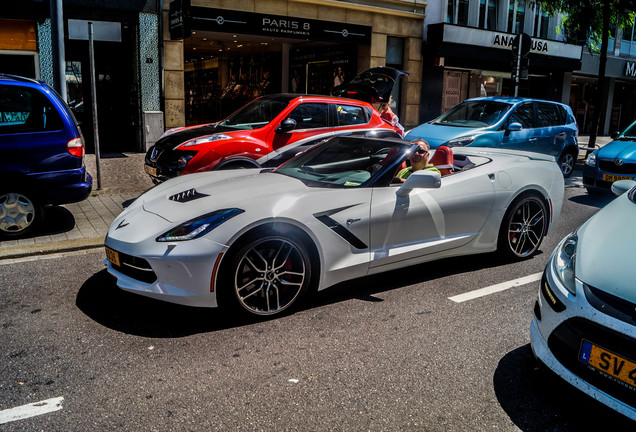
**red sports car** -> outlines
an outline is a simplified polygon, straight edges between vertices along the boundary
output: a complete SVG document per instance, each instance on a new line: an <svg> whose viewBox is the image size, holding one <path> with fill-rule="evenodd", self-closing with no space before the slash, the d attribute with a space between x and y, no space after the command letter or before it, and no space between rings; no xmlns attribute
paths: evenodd
<svg viewBox="0 0 636 432"><path fill-rule="evenodd" d="M281 94L265 96L252 101L225 119L217 123L178 128L167 131L147 152L145 160L145 170L156 183L184 174L221 169L266 167L269 160L281 161L280 153L296 154L305 147L335 135L370 133L374 136L395 136L394 128L382 119L377 111L369 102L388 100L395 80L406 73L390 68L375 68L356 77L351 88L341 87L338 94L355 98L354 99L313 95ZM367 83L366 91L362 83Z"/></svg>

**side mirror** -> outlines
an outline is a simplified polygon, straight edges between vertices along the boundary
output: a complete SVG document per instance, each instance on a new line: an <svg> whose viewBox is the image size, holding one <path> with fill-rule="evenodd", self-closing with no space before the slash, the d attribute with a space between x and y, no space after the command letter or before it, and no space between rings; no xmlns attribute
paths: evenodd
<svg viewBox="0 0 636 432"><path fill-rule="evenodd" d="M276 130L276 132L283 133L288 132L294 129L295 129L297 124L295 120L291 118L286 118L286 119L282 121L280 125Z"/></svg>
<svg viewBox="0 0 636 432"><path fill-rule="evenodd" d="M620 180L612 183L611 187L611 191L617 196L619 196L628 191L633 187L636 186L636 181L630 180Z"/></svg>
<svg viewBox="0 0 636 432"><path fill-rule="evenodd" d="M610 138L615 139L620 135L620 131L615 131L610 134Z"/></svg>
<svg viewBox="0 0 636 432"><path fill-rule="evenodd" d="M507 130L512 132L513 131L518 131L522 130L522 126L520 123L516 122L513 122L508 125Z"/></svg>
<svg viewBox="0 0 636 432"><path fill-rule="evenodd" d="M396 192L398 196L408 196L411 190L421 188L432 189L441 187L441 176L438 172L425 170L421 170L411 174Z"/></svg>

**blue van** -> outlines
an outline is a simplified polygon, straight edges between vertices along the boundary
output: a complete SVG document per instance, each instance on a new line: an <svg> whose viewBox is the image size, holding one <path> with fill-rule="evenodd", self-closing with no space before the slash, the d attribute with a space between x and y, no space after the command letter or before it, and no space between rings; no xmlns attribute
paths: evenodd
<svg viewBox="0 0 636 432"><path fill-rule="evenodd" d="M438 117L407 132L406 139L412 140L422 138L429 142L432 149L442 145L506 148L537 152L554 156L566 178L571 175L578 157L578 129L571 108L567 105L551 101L524 98L502 97L485 97L469 99L455 106Z"/></svg>
<svg viewBox="0 0 636 432"><path fill-rule="evenodd" d="M68 107L56 93L43 82L21 77L0 74L0 238L24 236L40 224L44 218L44 206L71 203L84 200L89 196L92 186L92 178L86 170L84 158L85 152L84 140L77 122Z"/></svg>

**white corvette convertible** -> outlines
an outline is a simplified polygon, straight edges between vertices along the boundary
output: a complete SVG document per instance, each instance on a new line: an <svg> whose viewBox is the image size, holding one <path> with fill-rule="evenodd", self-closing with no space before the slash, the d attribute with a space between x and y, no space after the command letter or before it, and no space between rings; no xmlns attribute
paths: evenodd
<svg viewBox="0 0 636 432"><path fill-rule="evenodd" d="M167 181L142 195L111 224L105 243L108 269L123 290L183 305L214 307L220 305L257 315L274 315L289 309L308 289L320 290L349 279L452 256L498 251L516 260L532 256L559 217L564 193L564 179L552 156L508 150L455 148L453 172L442 177L436 172L421 170L413 173L404 183L395 182L394 175L417 146L402 140L349 137L339 137L305 151L275 170L245 169L187 175Z"/></svg>

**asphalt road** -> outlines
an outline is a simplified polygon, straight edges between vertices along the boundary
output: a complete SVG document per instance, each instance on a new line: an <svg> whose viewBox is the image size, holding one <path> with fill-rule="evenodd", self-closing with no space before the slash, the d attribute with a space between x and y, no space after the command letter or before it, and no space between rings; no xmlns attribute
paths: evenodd
<svg viewBox="0 0 636 432"><path fill-rule="evenodd" d="M492 255L450 259L348 282L316 295L307 305L291 315L261 322L237 319L217 310L192 309L159 302L119 291L104 269L102 250L0 265L0 418L4 410L54 398L58 410L0 425L1 431L232 431L550 431L625 430L614 416L536 367L531 351L528 330L539 283L535 282L461 303L452 302L449 297L540 272L558 241L605 205L612 197L589 198L581 187L568 187L559 227L544 241L540 254L527 261L508 265Z"/></svg>

